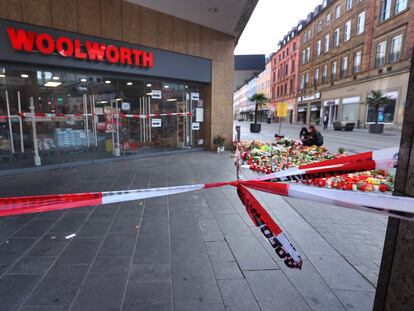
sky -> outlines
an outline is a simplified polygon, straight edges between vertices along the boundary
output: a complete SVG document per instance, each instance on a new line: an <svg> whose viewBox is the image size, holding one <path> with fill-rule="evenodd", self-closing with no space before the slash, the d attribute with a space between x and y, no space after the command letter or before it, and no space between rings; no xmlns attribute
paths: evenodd
<svg viewBox="0 0 414 311"><path fill-rule="evenodd" d="M276 51L278 42L298 23L300 19L306 19L307 16L317 5L322 3L322 0L259 0L259 1L249 21L240 38L235 50L235 54L265 54L267 56Z"/></svg>

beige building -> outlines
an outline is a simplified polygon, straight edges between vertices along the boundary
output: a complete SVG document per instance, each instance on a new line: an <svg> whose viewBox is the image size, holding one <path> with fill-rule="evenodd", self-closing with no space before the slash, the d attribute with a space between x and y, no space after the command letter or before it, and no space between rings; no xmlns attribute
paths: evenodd
<svg viewBox="0 0 414 311"><path fill-rule="evenodd" d="M301 45L300 89L297 101L297 122L310 123L319 123L327 112L331 123L335 121L355 122L363 126L374 122L374 110L366 104L369 93L373 90L378 90L391 98L392 102L379 110L379 121L387 126L401 126L407 90L410 60L413 46L413 36L414 18L413 1L385 0L337 0L324 3L308 16L308 23L302 32Z"/></svg>
<svg viewBox="0 0 414 311"><path fill-rule="evenodd" d="M265 94L266 98L270 99L270 89L271 67L271 62L269 59L266 64L265 68L258 76L256 82L256 93L260 93ZM264 122L267 118L269 116L270 102L269 102L259 105L258 110L259 114L258 117L260 122Z"/></svg>

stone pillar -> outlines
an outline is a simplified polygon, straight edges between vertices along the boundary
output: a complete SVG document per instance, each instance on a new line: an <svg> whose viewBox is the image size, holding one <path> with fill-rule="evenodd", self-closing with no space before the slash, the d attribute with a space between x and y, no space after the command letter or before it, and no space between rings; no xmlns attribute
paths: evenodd
<svg viewBox="0 0 414 311"><path fill-rule="evenodd" d="M381 266L374 306L374 310L410 311L414 310L414 221L399 220L394 218L390 218L387 229ZM395 190L394 195L414 197L414 53L413 53L407 98L405 110L397 173L396 171Z"/></svg>

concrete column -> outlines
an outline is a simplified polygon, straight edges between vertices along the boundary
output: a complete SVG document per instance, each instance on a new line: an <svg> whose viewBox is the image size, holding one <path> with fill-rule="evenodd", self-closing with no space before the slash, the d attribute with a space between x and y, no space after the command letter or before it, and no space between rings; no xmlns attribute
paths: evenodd
<svg viewBox="0 0 414 311"><path fill-rule="evenodd" d="M374 306L374 310L410 311L414 310L414 222L394 219L390 218L387 229L381 266ZM395 189L394 195L414 197L414 86L414 54L413 54L411 67L411 71L407 96L407 104L405 110L398 165L396 174Z"/></svg>

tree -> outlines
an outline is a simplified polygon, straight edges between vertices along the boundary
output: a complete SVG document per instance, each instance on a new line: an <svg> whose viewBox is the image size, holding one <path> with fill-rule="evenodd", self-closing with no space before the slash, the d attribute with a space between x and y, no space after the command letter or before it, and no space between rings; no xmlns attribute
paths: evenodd
<svg viewBox="0 0 414 311"><path fill-rule="evenodd" d="M255 119L254 124L257 124L258 112L258 105L264 103L268 102L270 100L262 93L254 93L249 99L250 101L255 102Z"/></svg>
<svg viewBox="0 0 414 311"><path fill-rule="evenodd" d="M384 106L392 101L389 97L383 94L379 91L372 90L370 95L368 97L367 101L368 105L372 105L375 111L375 123L377 126L378 122L378 116L380 107Z"/></svg>

